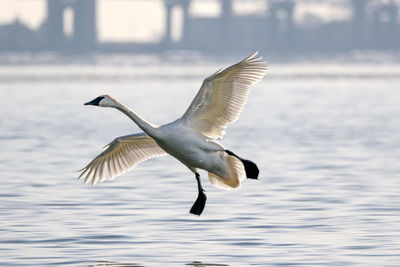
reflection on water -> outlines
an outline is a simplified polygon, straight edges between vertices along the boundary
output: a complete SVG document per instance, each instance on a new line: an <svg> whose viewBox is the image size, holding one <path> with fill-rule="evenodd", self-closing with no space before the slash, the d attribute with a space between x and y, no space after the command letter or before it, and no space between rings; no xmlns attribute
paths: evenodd
<svg viewBox="0 0 400 267"><path fill-rule="evenodd" d="M145 266L134 263L122 263L107 261L101 261L92 265L89 265L89 267L143 267Z"/></svg>
<svg viewBox="0 0 400 267"><path fill-rule="evenodd" d="M88 266L91 267L144 267L144 266L139 264L133 263L124 263L108 261L101 261L94 264ZM200 261L192 261L194 262L186 263L185 265L197 267L209 267L226 266L230 266L226 264L209 263L205 263Z"/></svg>
<svg viewBox="0 0 400 267"><path fill-rule="evenodd" d="M197 261L193 261L192 263L187 263L186 265L198 267L216 266L230 266L225 264L221 264L205 263Z"/></svg>
<svg viewBox="0 0 400 267"><path fill-rule="evenodd" d="M239 120L228 128L223 144L236 153L255 161L260 168L260 180L244 180L241 190L228 192L213 188L205 179L207 173L202 173L204 187L208 194L207 208L199 218L188 213L197 195L196 181L185 167L171 157L155 159L140 164L117 179L93 187L76 180L77 172L116 136L137 132L137 127L122 114L111 109L87 108L83 103L107 92L153 123L169 122L182 114L200 87L201 79L222 65L186 65L135 67L129 71L138 72L142 79L100 79L102 70L85 79L85 73L90 66L65 66L67 72L74 72L74 79L45 79L57 66L36 66L28 71L22 67L23 74L33 72L28 80L21 79L18 66L8 69L17 79L0 79L0 178L0 266L186 266L386 266L396 266L400 261L400 207L400 134L400 80L395 76L376 76L364 79L363 69L346 67L346 72L355 75L321 76L307 75L300 78L292 75L278 76L280 67L296 72L297 65L275 66L262 82L255 87ZM343 71L340 65L329 68L330 73ZM314 69L316 73L323 72L325 67L317 65ZM113 74L121 71L118 66L111 66ZM196 75L177 75L181 71Z"/></svg>

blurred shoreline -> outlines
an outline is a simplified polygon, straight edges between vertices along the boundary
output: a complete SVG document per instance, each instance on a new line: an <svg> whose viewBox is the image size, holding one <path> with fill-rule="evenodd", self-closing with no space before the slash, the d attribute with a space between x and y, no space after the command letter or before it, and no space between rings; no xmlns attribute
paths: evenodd
<svg viewBox="0 0 400 267"><path fill-rule="evenodd" d="M33 82L46 81L63 82L126 81L142 80L156 77L160 79L203 79L211 74L209 69L218 69L243 58L250 52L240 56L236 55L220 57L202 54L198 52L182 51L157 54L97 54L74 56L52 53L34 54L30 53L0 54L0 82L6 83L19 82ZM367 53L363 51L349 54L339 54L335 56L328 56L310 55L302 57L277 57L273 55L263 55L269 64L268 80L277 80L290 79L294 80L313 79L327 79L331 80L344 79L362 79L366 80L377 79L400 79L400 53L391 53L371 52Z"/></svg>
<svg viewBox="0 0 400 267"><path fill-rule="evenodd" d="M249 55L255 51L251 50L233 54L213 54L203 53L199 51L180 50L166 51L167 52L153 53L99 53L77 54L65 54L54 52L42 52L38 53L26 52L0 52L0 65L67 65L71 64L76 65L124 65L133 63L137 64L162 63L166 62L182 64L187 63L191 64L196 63L229 62L238 60ZM261 54L268 62L281 63L300 63L313 62L318 63L322 62L337 63L346 63L369 64L373 63L386 64L400 64L400 51L382 51L372 50L368 51L364 50L359 50L348 52L340 52L333 54L313 53L309 53L301 55L289 55L285 56L273 53Z"/></svg>

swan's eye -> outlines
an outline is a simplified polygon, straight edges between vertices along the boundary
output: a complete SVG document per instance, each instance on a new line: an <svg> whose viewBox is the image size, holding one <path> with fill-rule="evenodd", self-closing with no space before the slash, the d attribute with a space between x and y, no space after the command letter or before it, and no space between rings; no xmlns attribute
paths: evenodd
<svg viewBox="0 0 400 267"><path fill-rule="evenodd" d="M100 101L105 98L103 97L105 96L100 96L91 101L84 104L85 105L91 105L98 106Z"/></svg>

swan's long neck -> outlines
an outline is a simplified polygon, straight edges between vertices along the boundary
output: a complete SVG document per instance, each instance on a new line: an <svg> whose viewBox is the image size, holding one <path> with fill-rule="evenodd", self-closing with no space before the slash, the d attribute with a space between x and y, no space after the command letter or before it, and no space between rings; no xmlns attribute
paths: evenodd
<svg viewBox="0 0 400 267"><path fill-rule="evenodd" d="M152 137L154 137L156 133L155 133L157 128L159 128L148 122L142 118L137 114L126 106L120 103L116 102L116 104L114 107L119 110L125 114L132 120L146 133Z"/></svg>

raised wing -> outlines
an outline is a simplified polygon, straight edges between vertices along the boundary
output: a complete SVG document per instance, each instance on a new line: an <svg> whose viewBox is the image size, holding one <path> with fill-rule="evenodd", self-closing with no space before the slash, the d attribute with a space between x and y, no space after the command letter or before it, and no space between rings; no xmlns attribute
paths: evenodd
<svg viewBox="0 0 400 267"><path fill-rule="evenodd" d="M211 138L222 138L225 133L225 129L228 124L236 121L245 104L251 86L263 78L266 72L267 66L265 62L261 60L263 57L257 57L257 52L242 61L223 70L218 71L203 81L203 83L198 93L185 113L182 117L182 122L186 125L194 129Z"/></svg>
<svg viewBox="0 0 400 267"><path fill-rule="evenodd" d="M81 170L82 172L78 178L79 179L84 178L85 183L89 183L91 181L94 186L98 181L103 182L106 178L113 179L132 168L138 163L150 158L162 156L168 154L150 137L144 133L122 136L115 139L108 145L106 149L90 162L86 167Z"/></svg>

